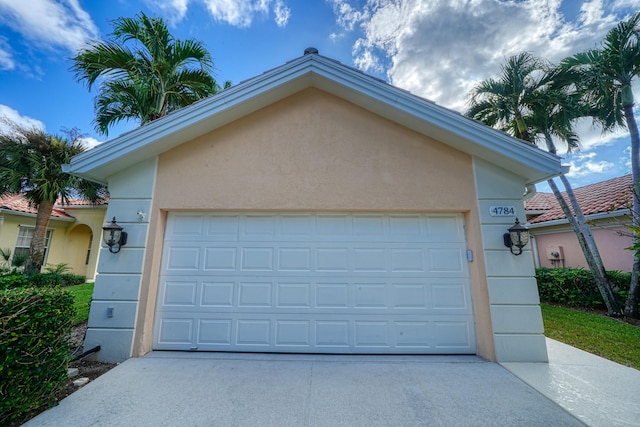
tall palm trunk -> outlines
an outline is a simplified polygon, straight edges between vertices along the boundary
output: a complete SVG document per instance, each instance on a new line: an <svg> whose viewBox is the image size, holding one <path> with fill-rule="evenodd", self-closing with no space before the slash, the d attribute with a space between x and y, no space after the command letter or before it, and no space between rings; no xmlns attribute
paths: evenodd
<svg viewBox="0 0 640 427"><path fill-rule="evenodd" d="M640 138L636 121L633 112L633 101L624 104L624 112L628 130L629 130L631 142L631 159L634 195L633 196L632 218L634 222L640 221ZM638 304L640 289L638 282L640 278L640 259L637 252L634 256L631 281L628 298L625 307L624 312L626 316L637 318L639 316L638 309ZM640 235L635 232L634 239L634 244L639 243Z"/></svg>
<svg viewBox="0 0 640 427"><path fill-rule="evenodd" d="M517 129L519 133L519 138L530 143L532 142L526 125L524 119L519 111L516 111L515 115L514 113Z"/></svg>
<svg viewBox="0 0 640 427"><path fill-rule="evenodd" d="M39 273L44 261L44 253L47 229L54 205L54 203L47 201L41 201L38 206L34 234L29 249L29 257L25 267L25 274L28 275L35 273Z"/></svg>
<svg viewBox="0 0 640 427"><path fill-rule="evenodd" d="M589 227L570 183L564 174L560 174L560 179L565 189L571 208L564 199L553 178L547 181L577 238L595 282L607 308L608 316L619 316L621 311L613 293L610 283L606 274L606 270L594 238ZM557 154L556 148L549 133L545 133L545 138L549 153Z"/></svg>

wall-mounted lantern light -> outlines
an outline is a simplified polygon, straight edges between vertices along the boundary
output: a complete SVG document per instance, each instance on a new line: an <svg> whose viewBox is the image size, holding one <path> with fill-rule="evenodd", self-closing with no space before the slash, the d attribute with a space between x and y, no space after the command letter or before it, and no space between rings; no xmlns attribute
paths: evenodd
<svg viewBox="0 0 640 427"><path fill-rule="evenodd" d="M508 233L503 234L504 245L510 249L511 253L515 255L519 255L523 252L522 248L528 244L529 238L529 231L527 227L522 226L517 218L516 218L514 226L508 229ZM514 252L514 247L518 249L518 253Z"/></svg>
<svg viewBox="0 0 640 427"><path fill-rule="evenodd" d="M125 245L127 241L127 233L123 231L122 227L116 223L116 219L114 216L111 223L104 226L103 229L103 239L104 243L108 246L111 253L117 253L120 251L121 247Z"/></svg>

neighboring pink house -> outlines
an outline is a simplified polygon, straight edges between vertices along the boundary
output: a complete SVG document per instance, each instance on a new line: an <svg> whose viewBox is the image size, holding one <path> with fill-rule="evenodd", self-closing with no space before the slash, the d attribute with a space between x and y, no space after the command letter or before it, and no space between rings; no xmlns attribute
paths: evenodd
<svg viewBox="0 0 640 427"><path fill-rule="evenodd" d="M578 201L590 225L606 269L628 272L632 270L633 252L625 249L633 243L626 226L631 223L630 210L632 195L632 174L623 176L574 189ZM588 268L578 241L557 201L552 193L538 193L524 202L531 235L532 250L536 267L579 267Z"/></svg>

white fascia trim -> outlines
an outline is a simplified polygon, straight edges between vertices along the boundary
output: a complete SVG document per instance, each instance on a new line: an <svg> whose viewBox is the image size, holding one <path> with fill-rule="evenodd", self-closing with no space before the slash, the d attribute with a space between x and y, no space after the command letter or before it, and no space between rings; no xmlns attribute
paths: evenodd
<svg viewBox="0 0 640 427"><path fill-rule="evenodd" d="M585 216L586 222L604 219L615 218L631 215L631 209L623 209L610 212L605 212L593 214ZM569 222L567 218L561 218L563 219L552 220L539 223L527 224L528 229L538 229L560 225L568 224Z"/></svg>
<svg viewBox="0 0 640 427"><path fill-rule="evenodd" d="M317 87L406 126L418 132L441 140L460 150L498 164L515 172L526 172L525 176L533 183L558 175L561 171L559 158L446 108L402 90L335 61L318 55L305 55L219 93L120 136L73 158L63 170L100 182L105 182L109 175L151 156L157 155L183 142L196 137L308 87Z"/></svg>

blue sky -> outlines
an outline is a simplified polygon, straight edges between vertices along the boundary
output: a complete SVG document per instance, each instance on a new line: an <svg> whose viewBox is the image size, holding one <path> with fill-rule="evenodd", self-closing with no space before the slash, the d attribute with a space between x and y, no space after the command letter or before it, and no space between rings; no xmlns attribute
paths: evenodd
<svg viewBox="0 0 640 427"><path fill-rule="evenodd" d="M92 145L109 139L94 129L93 93L74 81L69 58L89 40L107 39L112 31L111 21L121 16L132 17L140 12L164 18L176 38L196 38L204 43L214 57L217 80L238 83L302 55L306 47L315 46L322 54L359 69L453 110L464 111L469 90L479 81L496 75L506 57L525 50L554 62L587 48L597 47L608 29L640 8L639 0L250 0L0 0L0 115L22 124L43 127L48 133L60 133L62 129L77 127L87 135L87 144ZM579 152L565 156L564 163L571 165L570 179L575 187L630 173L629 142L625 132L604 135L586 119L577 127L583 145ZM130 121L110 130L110 139L138 125ZM637 82L634 91L638 100L640 95ZM549 191L544 185L538 190Z"/></svg>

